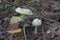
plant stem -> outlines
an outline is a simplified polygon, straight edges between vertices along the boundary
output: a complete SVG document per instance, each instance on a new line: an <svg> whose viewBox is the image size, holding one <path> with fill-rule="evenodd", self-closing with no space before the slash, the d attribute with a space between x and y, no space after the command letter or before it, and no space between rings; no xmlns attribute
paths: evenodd
<svg viewBox="0 0 60 40"><path fill-rule="evenodd" d="M26 26L24 24L23 28L24 36L25 40L27 40L27 38L25 28Z"/></svg>
<svg viewBox="0 0 60 40"><path fill-rule="evenodd" d="M37 34L37 25L35 28L35 34Z"/></svg>

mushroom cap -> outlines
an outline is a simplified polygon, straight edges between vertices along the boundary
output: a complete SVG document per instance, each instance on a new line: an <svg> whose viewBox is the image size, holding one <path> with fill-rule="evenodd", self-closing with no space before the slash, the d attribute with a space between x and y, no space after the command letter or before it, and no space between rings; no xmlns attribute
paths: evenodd
<svg viewBox="0 0 60 40"><path fill-rule="evenodd" d="M24 15L33 15L32 11L28 9L17 7L15 10L16 12Z"/></svg>
<svg viewBox="0 0 60 40"><path fill-rule="evenodd" d="M39 19L37 18L33 20L32 23L33 26L40 26L42 23L43 22Z"/></svg>
<svg viewBox="0 0 60 40"><path fill-rule="evenodd" d="M23 20L19 17L15 16L13 16L10 21L10 24L12 24L16 23L20 21L21 21Z"/></svg>

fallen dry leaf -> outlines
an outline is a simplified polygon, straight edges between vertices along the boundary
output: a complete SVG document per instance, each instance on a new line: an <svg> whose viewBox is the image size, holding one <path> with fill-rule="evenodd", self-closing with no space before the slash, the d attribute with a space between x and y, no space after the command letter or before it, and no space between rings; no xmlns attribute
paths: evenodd
<svg viewBox="0 0 60 40"><path fill-rule="evenodd" d="M14 0L14 4L19 4L20 2L20 0Z"/></svg>
<svg viewBox="0 0 60 40"><path fill-rule="evenodd" d="M8 30L7 32L12 34L17 33L19 33L23 30L21 29L17 29L13 30Z"/></svg>

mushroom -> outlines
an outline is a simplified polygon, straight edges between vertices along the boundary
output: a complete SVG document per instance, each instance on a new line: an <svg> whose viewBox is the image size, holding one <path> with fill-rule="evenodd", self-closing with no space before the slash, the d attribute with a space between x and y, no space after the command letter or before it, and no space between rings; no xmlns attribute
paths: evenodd
<svg viewBox="0 0 60 40"><path fill-rule="evenodd" d="M21 14L21 16L19 17L26 18L27 16L25 15L31 16L29 15L33 15L33 12L29 9L28 9L17 7L15 10L16 12ZM28 24L24 24L23 27L24 36L25 40L27 40L26 34L25 31L25 27L29 25Z"/></svg>
<svg viewBox="0 0 60 40"><path fill-rule="evenodd" d="M41 25L42 23L43 22L39 19L37 18L32 21L32 25L35 26L35 30L34 33L37 34L37 27Z"/></svg>
<svg viewBox="0 0 60 40"><path fill-rule="evenodd" d="M15 10L16 12L21 14L20 18L22 18L22 20L26 19L27 16L29 16L33 15L32 11L28 9L17 7Z"/></svg>
<svg viewBox="0 0 60 40"><path fill-rule="evenodd" d="M21 14L24 15L33 15L32 11L28 9L17 7L15 10L16 12Z"/></svg>
<svg viewBox="0 0 60 40"><path fill-rule="evenodd" d="M22 19L22 18L16 16L12 16L11 21L10 19L10 24L12 24L16 23L23 20Z"/></svg>

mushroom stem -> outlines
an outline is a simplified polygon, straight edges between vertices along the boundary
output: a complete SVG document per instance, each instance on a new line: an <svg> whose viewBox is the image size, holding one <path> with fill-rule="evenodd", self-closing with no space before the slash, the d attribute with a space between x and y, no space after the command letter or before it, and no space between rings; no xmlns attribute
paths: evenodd
<svg viewBox="0 0 60 40"><path fill-rule="evenodd" d="M35 34L37 34L37 25L35 28Z"/></svg>
<svg viewBox="0 0 60 40"><path fill-rule="evenodd" d="M24 24L23 28L24 36L25 40L27 40L27 38L25 28L26 26Z"/></svg>

